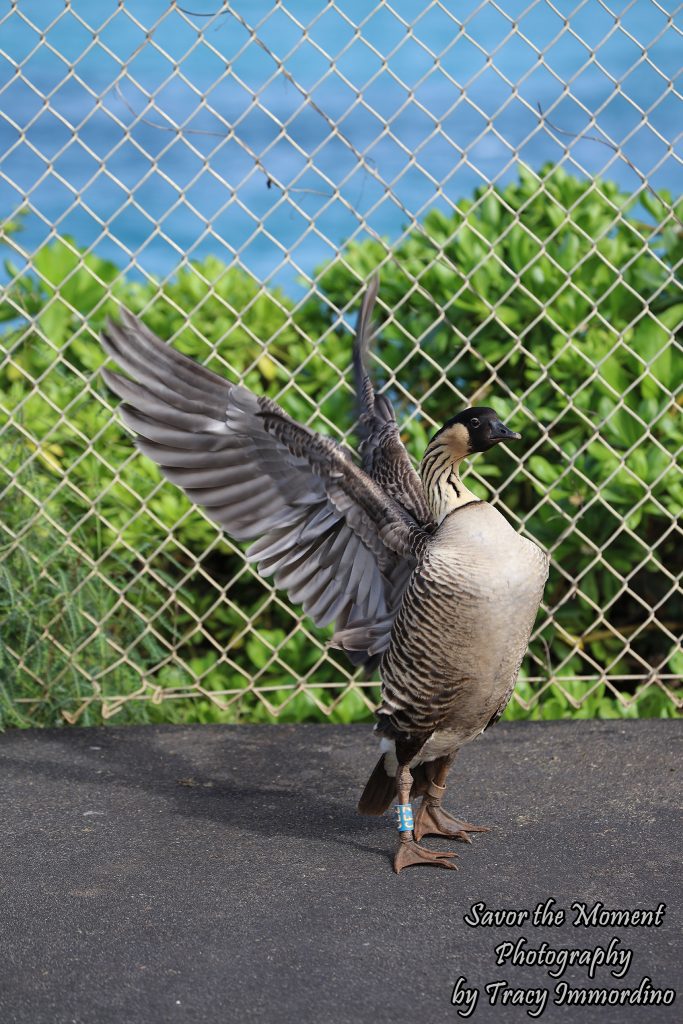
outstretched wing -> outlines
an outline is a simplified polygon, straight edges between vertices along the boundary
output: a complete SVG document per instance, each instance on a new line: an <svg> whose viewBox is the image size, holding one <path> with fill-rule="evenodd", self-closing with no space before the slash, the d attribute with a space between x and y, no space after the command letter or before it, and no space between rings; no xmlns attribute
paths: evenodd
<svg viewBox="0 0 683 1024"><path fill-rule="evenodd" d="M353 365L358 408L358 429L363 470L412 515L417 522L431 530L436 525L425 496L421 481L413 466L402 440L391 403L386 395L376 394L367 370L367 357L372 327L371 318L379 287L379 279L375 275L366 291L359 315L353 349Z"/></svg>
<svg viewBox="0 0 683 1024"><path fill-rule="evenodd" d="M426 534L408 513L363 472L340 446L291 420L274 402L230 383L161 341L131 314L123 310L121 325L110 324L102 339L104 349L133 379L102 370L106 383L124 401L120 413L137 436L138 447L161 467L164 474L237 540L258 538L248 551L262 575L272 577L318 626L336 622L338 629L356 621L382 621L392 613L396 574L410 572ZM373 655L357 646L347 652L355 664L368 663Z"/></svg>

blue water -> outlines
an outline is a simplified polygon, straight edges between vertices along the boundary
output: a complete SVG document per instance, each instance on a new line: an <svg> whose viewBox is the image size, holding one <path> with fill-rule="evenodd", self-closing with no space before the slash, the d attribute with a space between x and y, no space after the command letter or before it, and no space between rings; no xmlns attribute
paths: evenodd
<svg viewBox="0 0 683 1024"><path fill-rule="evenodd" d="M681 192L680 134L682 99L673 87L683 53L681 26L673 22L674 3L613 2L611 15L599 0L543 2L500 0L505 13L469 0L436 7L400 0L376 9L361 0L339 0L337 7L287 0L286 6L251 0L210 18L186 15L162 0L71 0L23 0L0 4L0 220L29 203L32 210L17 241L30 254L53 232L72 234L79 243L144 275L170 276L182 260L214 255L229 262L237 259L261 279L298 287L348 239L376 233L395 240L408 220L436 205L445 208L486 180L508 181L519 159L535 167L562 159L574 173L612 176L629 192L640 188L641 177L607 147L559 135L539 121L535 106L540 103L557 127L576 134L595 122L654 187ZM221 11L221 0L187 0L188 9ZM239 18L248 22L271 53L261 48ZM286 187L268 186L269 176ZM312 95L310 103L293 82Z"/></svg>

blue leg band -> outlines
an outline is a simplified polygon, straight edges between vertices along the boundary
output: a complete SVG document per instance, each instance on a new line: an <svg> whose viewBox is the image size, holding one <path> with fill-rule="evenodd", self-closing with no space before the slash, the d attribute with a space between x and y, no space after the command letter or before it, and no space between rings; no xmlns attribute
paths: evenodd
<svg viewBox="0 0 683 1024"><path fill-rule="evenodd" d="M412 831L414 826L413 817L413 813L411 803L403 805L399 804L395 805L394 810L397 827L399 832Z"/></svg>

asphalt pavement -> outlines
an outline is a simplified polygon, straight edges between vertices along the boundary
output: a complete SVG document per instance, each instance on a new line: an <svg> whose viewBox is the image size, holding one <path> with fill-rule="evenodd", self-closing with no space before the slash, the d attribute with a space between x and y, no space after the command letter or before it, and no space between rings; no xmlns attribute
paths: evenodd
<svg viewBox="0 0 683 1024"><path fill-rule="evenodd" d="M397 877L390 868L396 833L390 819L358 817L354 806L377 755L371 728L363 726L168 726L9 732L0 737L2 895L0 899L0 1024L227 1024L234 1021L295 1022L496 1022L514 1024L519 1021L673 1024L683 1019L682 973L681 918L681 724L672 720L502 724L463 750L454 768L445 804L462 818L492 827L469 845L430 838L431 847L457 849L459 871L413 866Z"/></svg>

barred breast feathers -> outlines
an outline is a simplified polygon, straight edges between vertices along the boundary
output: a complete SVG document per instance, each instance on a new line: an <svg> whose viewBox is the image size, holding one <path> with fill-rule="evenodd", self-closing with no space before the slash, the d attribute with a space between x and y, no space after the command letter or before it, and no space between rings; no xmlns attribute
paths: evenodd
<svg viewBox="0 0 683 1024"><path fill-rule="evenodd" d="M382 663L383 688L379 730L384 732L428 735L436 729L446 726L463 736L480 732L498 711L506 695L509 700L533 624L547 574L547 557L534 543L520 536L497 510L486 502L475 502L448 515L426 548L424 559L411 578Z"/></svg>

